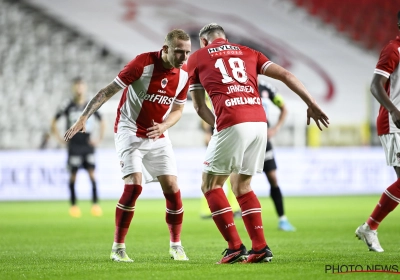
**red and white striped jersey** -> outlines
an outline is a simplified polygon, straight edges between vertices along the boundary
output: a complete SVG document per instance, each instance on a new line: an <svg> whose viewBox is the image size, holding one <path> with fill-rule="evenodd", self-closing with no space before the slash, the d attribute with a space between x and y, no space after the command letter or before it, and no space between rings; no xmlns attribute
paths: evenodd
<svg viewBox="0 0 400 280"><path fill-rule="evenodd" d="M266 122L266 117L258 90L257 78L272 62L264 55L257 51L242 45L231 43L224 39L218 38L207 46L198 50L190 56L188 61L189 77L189 90L201 89L205 89L210 97L216 118L216 129L218 131L236 124L247 122Z"/></svg>
<svg viewBox="0 0 400 280"><path fill-rule="evenodd" d="M379 74L384 76L389 79L385 85L385 89L390 99L395 106L400 109L400 71L399 67L400 45L400 37L398 37L394 40L391 40L381 51L379 60L374 71L375 74ZM377 119L377 129L378 135L400 132L400 129L397 128L393 122L389 112L382 106L380 106L379 113Z"/></svg>
<svg viewBox="0 0 400 280"><path fill-rule="evenodd" d="M152 120L157 123L161 123L166 118L170 111L173 103L180 104L185 104L187 98L188 84L188 74L185 63L181 69L176 68L168 69L164 68L162 64L161 51L141 54L127 64L113 81L124 89L118 108L114 129L115 133L125 130L136 133L136 136L146 138L147 128L152 127ZM165 132L160 138L165 136Z"/></svg>

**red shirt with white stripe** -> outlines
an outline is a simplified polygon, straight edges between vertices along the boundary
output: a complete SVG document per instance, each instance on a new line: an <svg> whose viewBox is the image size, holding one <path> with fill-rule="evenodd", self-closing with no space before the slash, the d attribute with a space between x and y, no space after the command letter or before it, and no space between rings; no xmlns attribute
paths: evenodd
<svg viewBox="0 0 400 280"><path fill-rule="evenodd" d="M207 46L198 50L191 55L188 60L189 78L189 90L201 89L205 89L210 97L216 118L216 129L218 131L236 124L247 122L266 122L266 117L258 91L257 76L262 73L272 62L264 55L257 51L242 45L231 43L224 39L218 38Z"/></svg>
<svg viewBox="0 0 400 280"><path fill-rule="evenodd" d="M152 121L160 123L166 118L170 111L173 103L180 104L185 104L187 98L188 84L188 74L185 63L181 69L177 68L167 69L163 67L162 62L161 51L141 54L127 64L113 81L124 89L118 108L114 129L115 133L123 131L128 131L136 133L136 136L146 138L147 128L152 127ZM160 138L164 137L165 132Z"/></svg>
<svg viewBox="0 0 400 280"><path fill-rule="evenodd" d="M400 37L398 37L394 40L391 40L388 45L387 45L382 49L379 60L374 71L375 74L383 75L388 79L385 85L385 89L390 99L395 106L400 109L400 71L399 67L400 47ZM400 129L397 128L393 122L389 112L382 106L380 106L379 113L377 119L377 129L378 135L400 132Z"/></svg>

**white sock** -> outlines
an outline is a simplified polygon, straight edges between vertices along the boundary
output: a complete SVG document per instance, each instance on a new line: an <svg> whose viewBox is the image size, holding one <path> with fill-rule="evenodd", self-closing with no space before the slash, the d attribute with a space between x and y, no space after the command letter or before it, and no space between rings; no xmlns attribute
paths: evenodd
<svg viewBox="0 0 400 280"><path fill-rule="evenodd" d="M280 217L279 216L279 221L287 221L287 217L284 215Z"/></svg>
<svg viewBox="0 0 400 280"><path fill-rule="evenodd" d="M119 243L113 242L112 249L124 249L126 248L125 243Z"/></svg>
<svg viewBox="0 0 400 280"><path fill-rule="evenodd" d="M182 246L181 243L181 241L175 242L170 241L170 247L175 246Z"/></svg>

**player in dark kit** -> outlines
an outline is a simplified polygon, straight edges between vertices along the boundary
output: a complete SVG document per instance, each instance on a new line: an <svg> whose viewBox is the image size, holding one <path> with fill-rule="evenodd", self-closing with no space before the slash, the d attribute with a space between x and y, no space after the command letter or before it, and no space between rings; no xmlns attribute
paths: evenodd
<svg viewBox="0 0 400 280"><path fill-rule="evenodd" d="M280 109L280 114L278 119L274 126L271 126L269 120L267 120L268 128L268 136L266 149L263 168L263 171L266 176L271 187L270 192L270 196L273 201L279 219L278 228L284 231L295 231L295 228L290 223L284 213L283 197L278 184L276 173L277 167L274 155L272 144L270 140L276 134L283 123L287 115L287 110L282 97L278 92L277 88L262 80L259 80L258 84L258 88L262 101L265 112L268 118L268 100L269 100Z"/></svg>
<svg viewBox="0 0 400 280"><path fill-rule="evenodd" d="M94 156L95 150L95 146L100 142L104 135L104 128L105 126L100 114L96 111L95 117L100 123L100 131L99 140L95 142L91 138L91 134L94 124L94 119L89 119L87 125L86 124L87 129L86 133L77 133L68 143L68 158L67 162L70 175L69 181L70 199L71 207L69 212L72 217L80 217L81 213L80 209L76 204L75 182L78 169L83 168L87 170L92 184L92 204L91 212L93 216L102 216L102 211L98 203L98 198L96 182L94 171L95 169L95 161ZM68 129L79 117L81 112L87 104L85 97L86 85L80 77L74 79L72 88L73 94L73 99L60 108L53 119L51 128L53 133L59 141L61 143L65 143L57 128L57 122L62 116L66 116L66 125Z"/></svg>

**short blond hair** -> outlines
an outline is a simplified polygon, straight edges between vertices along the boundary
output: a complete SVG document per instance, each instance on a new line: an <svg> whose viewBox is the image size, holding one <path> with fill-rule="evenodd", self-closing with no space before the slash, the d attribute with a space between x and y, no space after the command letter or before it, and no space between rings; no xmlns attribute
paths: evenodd
<svg viewBox="0 0 400 280"><path fill-rule="evenodd" d="M186 41L190 40L190 37L184 30L180 29L174 29L168 33L165 38L164 44L169 45L170 45L175 41L173 40L178 39Z"/></svg>
<svg viewBox="0 0 400 280"><path fill-rule="evenodd" d="M224 30L221 26L216 23L210 23L201 28L201 29L199 33L199 37L208 37L210 34L215 33L219 33L225 35L225 31Z"/></svg>

